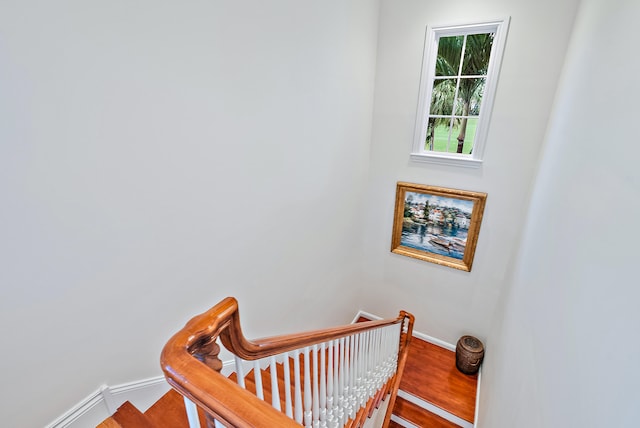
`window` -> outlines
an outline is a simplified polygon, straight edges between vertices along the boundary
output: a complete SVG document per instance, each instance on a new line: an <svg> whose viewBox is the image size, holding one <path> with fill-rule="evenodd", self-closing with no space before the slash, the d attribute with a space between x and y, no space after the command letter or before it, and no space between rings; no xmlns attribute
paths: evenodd
<svg viewBox="0 0 640 428"><path fill-rule="evenodd" d="M411 157L415 160L474 167L478 167L481 163L488 127L509 20L508 19L466 25L428 28L426 37L424 59L414 145Z"/></svg>

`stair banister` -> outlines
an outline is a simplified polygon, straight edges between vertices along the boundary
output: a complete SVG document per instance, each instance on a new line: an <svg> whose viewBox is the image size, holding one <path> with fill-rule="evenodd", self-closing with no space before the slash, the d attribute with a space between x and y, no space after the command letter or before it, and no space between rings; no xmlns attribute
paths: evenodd
<svg viewBox="0 0 640 428"><path fill-rule="evenodd" d="M406 355L406 347L411 335L413 316L403 311L396 319L372 321L296 334L285 335L250 341L245 338L241 330L237 301L228 297L206 312L190 320L183 329L174 335L164 347L161 358L161 364L166 377L172 387L199 406L215 420L229 427L290 427L301 426L283 412L275 410L272 406L220 374L222 364L218 357L219 348L215 342L218 338L227 349L244 360L254 361L292 351L303 349L307 356L310 348L329 342L333 343L333 352L338 355L338 343L349 343L351 337L352 355L343 355L344 348L339 349L341 361L365 357L356 355L354 334L372 331L371 338L377 337L381 333L378 329L399 324L401 329L400 340L395 343L400 350L397 362L397 372L387 383L397 388ZM354 385L355 378L339 379L338 371L347 368L347 377L350 370L356 370L356 366L350 367L332 367L334 373L326 375L332 376L333 400L328 390L330 405L336 406L336 397L342 399L343 391L336 391L337 383L349 385L353 388L365 386ZM392 389L383 393L391 392L387 417L387 425L396 392ZM364 361L357 360L357 364L362 367ZM311 406L316 409L318 404L314 401ZM295 402L300 399L296 391ZM315 391L317 378L313 382ZM348 419L347 414L340 419ZM295 407L296 414L300 407Z"/></svg>
<svg viewBox="0 0 640 428"><path fill-rule="evenodd" d="M232 324L231 314L237 310L237 302L231 298L226 298L208 311L192 319L166 343L161 355L161 365L168 383L176 390L203 409L216 420L229 427L258 427L262 426L285 427L297 426L292 420L282 413L274 410L270 405L236 384L230 381L219 373L217 368L221 363L215 363L217 355L211 354L206 357L194 358L208 343L212 343L221 332Z"/></svg>

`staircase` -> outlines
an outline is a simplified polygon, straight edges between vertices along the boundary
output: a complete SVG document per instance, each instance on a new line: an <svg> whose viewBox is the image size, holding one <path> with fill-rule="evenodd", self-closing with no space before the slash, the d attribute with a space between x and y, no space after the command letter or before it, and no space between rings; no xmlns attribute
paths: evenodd
<svg viewBox="0 0 640 428"><path fill-rule="evenodd" d="M126 402L109 418L100 424L97 428L189 428L184 401L182 396L174 390L170 390L145 412L143 413L130 403ZM200 413L200 421L201 427L207 427L204 415Z"/></svg>
<svg viewBox="0 0 640 428"><path fill-rule="evenodd" d="M439 346L414 337L409 346L409 351L404 373L400 384L400 388L393 412L391 427L457 427L472 428L474 424L477 385L478 375L466 375L457 370L455 363L455 353Z"/></svg>
<svg viewBox="0 0 640 428"><path fill-rule="evenodd" d="M460 373L455 367L455 354L448 350L414 337L410 342L404 373L400 379L398 395L395 400L389 427L460 427L473 428L477 382L477 375L470 376ZM130 403L124 403L113 416L101 423L97 428L189 428L183 397L172 389L143 414ZM269 367L262 369L258 383L263 385L265 402L271 403L270 386L272 379ZM254 394L262 388L257 387L252 371L245 378L245 388ZM282 363L277 363L277 375L278 389L283 390L284 378L284 369ZM355 426L361 426L374 410L370 405L371 410L361 411L356 418L361 418ZM390 396L386 393L374 402L375 407L386 404ZM203 412L199 411L200 427L207 427ZM279 398L284 409L284 399L282 393ZM357 322L370 321L365 318L360 318ZM231 373L230 378L235 381L235 373ZM294 379L289 375L290 383Z"/></svg>

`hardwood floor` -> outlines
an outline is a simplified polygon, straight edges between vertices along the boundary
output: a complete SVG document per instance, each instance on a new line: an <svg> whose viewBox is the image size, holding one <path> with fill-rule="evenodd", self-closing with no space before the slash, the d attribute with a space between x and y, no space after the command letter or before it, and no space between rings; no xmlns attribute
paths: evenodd
<svg viewBox="0 0 640 428"><path fill-rule="evenodd" d="M184 398L179 393L172 389L162 397L144 413L147 419L155 427L189 428L184 402ZM201 427L207 427L206 422L202 412L199 412L200 423Z"/></svg>
<svg viewBox="0 0 640 428"><path fill-rule="evenodd" d="M158 428L162 427L181 428L189 428L183 397L177 391L170 390L149 408L146 412L142 413L132 404L128 401L122 404L112 416L101 423L97 428ZM201 427L207 427L206 422L202 412L199 412L200 423Z"/></svg>
<svg viewBox="0 0 640 428"><path fill-rule="evenodd" d="M471 423L474 422L476 394L478 375L466 375L457 370L455 363L455 353L441 347L417 338L413 338L410 345L409 352L404 374L400 385L400 389L411 394Z"/></svg>
<svg viewBox="0 0 640 428"><path fill-rule="evenodd" d="M394 409L394 414L412 423L413 425L421 427L438 428L455 428L459 426L431 412L426 412L420 407L408 401L398 397Z"/></svg>
<svg viewBox="0 0 640 428"><path fill-rule="evenodd" d="M112 420L116 422L123 427L127 426L141 428L155 428L147 419L145 415L129 402L127 401L117 409L116 413L112 416Z"/></svg>

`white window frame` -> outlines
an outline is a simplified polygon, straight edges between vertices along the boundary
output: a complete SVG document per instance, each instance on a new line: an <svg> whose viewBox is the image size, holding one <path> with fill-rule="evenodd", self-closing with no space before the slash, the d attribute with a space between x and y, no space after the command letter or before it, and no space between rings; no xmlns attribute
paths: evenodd
<svg viewBox="0 0 640 428"><path fill-rule="evenodd" d="M501 19L460 25L434 26L427 26L418 106L414 137L414 142L410 156L413 161L438 163L448 165L476 168L481 167L493 104L498 81L499 72L505 47L510 17ZM427 126L431 102L436 60L438 51L439 37L476 34L488 32L495 32L487 74L482 104L477 124L472 154L463 154L431 151L425 149Z"/></svg>

